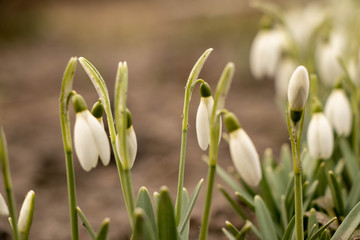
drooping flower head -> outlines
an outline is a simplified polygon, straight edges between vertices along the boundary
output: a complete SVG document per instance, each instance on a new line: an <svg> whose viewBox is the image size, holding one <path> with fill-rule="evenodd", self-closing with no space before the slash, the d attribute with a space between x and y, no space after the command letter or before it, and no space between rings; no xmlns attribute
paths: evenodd
<svg viewBox="0 0 360 240"><path fill-rule="evenodd" d="M102 106L101 100L100 100L96 102L93 106L91 110L91 113L101 124L103 127L103 122L102 118L105 110L104 109L103 104Z"/></svg>
<svg viewBox="0 0 360 240"><path fill-rule="evenodd" d="M127 122L126 137L126 147L128 152L129 160L129 168L133 168L132 167L135 161L137 152L137 140L135 132L133 127L132 120L132 116L129 110L130 109L126 109ZM122 143L122 142L118 134L116 137L116 144L117 150L120 154L120 150ZM125 164L124 159L121 158L121 156L120 156L120 160L124 168Z"/></svg>
<svg viewBox="0 0 360 240"><path fill-rule="evenodd" d="M211 95L211 90L209 85L205 82L201 84L200 89L200 93L201 97L199 106L197 111L196 120L196 130L198 143L201 149L204 151L207 149L210 143L210 124L214 103L213 97ZM219 131L221 134L221 120L220 118ZM220 142L221 135L220 133L219 140Z"/></svg>
<svg viewBox="0 0 360 240"><path fill-rule="evenodd" d="M309 78L308 73L305 67L303 66L298 66L292 75L290 79L289 85L288 88L288 99L290 111L290 116L293 122L296 123L300 120L308 97L309 91Z"/></svg>
<svg viewBox="0 0 360 240"><path fill-rule="evenodd" d="M350 135L351 130L352 126L352 112L351 108L350 103L343 89L337 88L332 91L327 100L324 113L335 130L338 135L346 137Z"/></svg>
<svg viewBox="0 0 360 240"><path fill-rule="evenodd" d="M261 181L262 175L259 156L253 143L247 134L240 126L239 122L237 118L234 114L229 112L225 114L225 125L229 133L229 144L231 157L236 169L241 177L245 182L251 186L256 186Z"/></svg>
<svg viewBox="0 0 360 240"><path fill-rule="evenodd" d="M105 166L109 164L110 158L110 149L108 137L103 127L100 123L87 109L86 103L82 96L77 93L73 98L73 104L76 115L76 119L74 129L74 142L76 154L79 160L80 164L85 171L90 171L91 169L96 167L98 161L99 155L102 162Z"/></svg>
<svg viewBox="0 0 360 240"><path fill-rule="evenodd" d="M333 151L334 145L334 140L333 131L329 121L323 113L322 108L320 102L316 99L314 99L312 108L313 114L308 127L307 136L307 142L310 154L314 159L327 159L331 157Z"/></svg>

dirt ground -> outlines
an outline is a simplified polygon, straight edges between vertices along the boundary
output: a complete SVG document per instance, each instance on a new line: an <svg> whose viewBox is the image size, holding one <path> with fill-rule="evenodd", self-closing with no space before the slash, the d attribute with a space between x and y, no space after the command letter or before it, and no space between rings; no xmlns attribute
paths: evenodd
<svg viewBox="0 0 360 240"><path fill-rule="evenodd" d="M259 13L249 7L245 1L228 0L220 1L201 0L180 2L173 1L91 2L86 5L82 2L44 3L31 10L34 32L25 36L20 34L10 41L0 41L0 120L7 136L13 183L19 211L24 195L32 188L36 194L36 205L30 239L44 240L53 239L61 240L70 239L70 232L64 155L59 122L59 94L63 72L70 56L83 56L92 62L103 76L112 96L117 62L127 60L129 68L129 104L138 141L138 154L132 173L134 188L147 187L151 193L158 190L163 185L167 185L175 199L180 148L181 122L184 88L189 73L196 60L209 47L215 48L199 76L207 81L214 89L224 66L229 60L235 63L236 71L232 87L225 106L238 115L242 125L254 142L260 155L270 146L277 154L281 143L288 141L286 126L274 100L273 82L268 80L260 82L253 80L249 72L248 61L250 43L256 32ZM129 224L114 161L107 167L100 166L88 173L83 171L75 157L75 168L78 204L85 213L96 230L105 217L110 217L110 239L129 239ZM195 130L195 117L200 95L195 89L190 108L185 185L191 192L200 178L206 178L207 166L200 160L203 153L197 145ZM221 231L225 220L229 220L239 227L242 223L219 192L215 189L209 239L226 239ZM85 97L90 107L97 99L96 94L82 67L78 65L74 82L74 89ZM191 219L191 239L197 239L205 192L203 187ZM225 167L231 165L227 145L223 140L220 145L219 164ZM0 220L0 239L9 239L10 226L3 216ZM84 228L80 227L80 239L90 239ZM0 190L4 194L3 184L0 180ZM72 112L71 119L73 124L75 119Z"/></svg>

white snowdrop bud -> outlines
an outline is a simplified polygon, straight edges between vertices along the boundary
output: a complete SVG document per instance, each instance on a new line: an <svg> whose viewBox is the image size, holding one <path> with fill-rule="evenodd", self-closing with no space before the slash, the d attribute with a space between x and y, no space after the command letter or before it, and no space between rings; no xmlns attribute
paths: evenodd
<svg viewBox="0 0 360 240"><path fill-rule="evenodd" d="M331 157L333 151L334 143L333 131L329 122L325 115L321 112L317 112L313 114L313 115L309 124L307 134L307 142L310 154L314 159L327 159Z"/></svg>
<svg viewBox="0 0 360 240"><path fill-rule="evenodd" d="M29 233L32 221L34 208L35 196L34 190L33 192L32 190L27 193L27 194L21 208L18 221L18 229L21 235L22 234L27 234Z"/></svg>
<svg viewBox="0 0 360 240"><path fill-rule="evenodd" d="M79 160L80 164L85 171L90 171L91 169L96 167L98 161L99 155L102 162L105 166L109 164L110 158L110 149L108 137L103 127L100 123L87 109L84 99L78 94L73 97L73 103L76 114L76 119L74 129L74 142L76 154Z"/></svg>
<svg viewBox="0 0 360 240"><path fill-rule="evenodd" d="M0 192L0 215L7 216L9 215L9 212L8 207L5 200Z"/></svg>
<svg viewBox="0 0 360 240"><path fill-rule="evenodd" d="M126 115L127 113L127 120L126 139L126 145L129 156L129 168L131 169L135 161L137 153L137 140L135 132L132 123L132 117L130 112L127 108ZM121 140L118 134L116 137L116 145L118 153L120 153L121 144ZM125 166L124 160L123 160L120 155L120 160L123 166Z"/></svg>
<svg viewBox="0 0 360 240"><path fill-rule="evenodd" d="M351 108L350 103L343 89L334 89L331 93L327 100L324 113L335 130L338 135L346 137L350 135L351 130L352 126L352 112Z"/></svg>
<svg viewBox="0 0 360 240"><path fill-rule="evenodd" d="M257 186L262 178L262 173L261 169L259 156L253 143L250 138L245 131L241 128L238 120L233 113L227 113L225 116L225 125L229 132L229 144L231 157L233 161L235 167L241 177L248 185L253 186Z"/></svg>
<svg viewBox="0 0 360 240"><path fill-rule="evenodd" d="M196 120L196 130L198 143L201 149L204 151L207 149L210 143L210 122L214 104L213 96L212 98L211 93L210 87L207 83L203 83L200 87L200 91L201 97L199 106L197 111ZM222 125L221 123L221 119L220 118L219 129L220 127L219 131L220 134ZM221 138L221 134L219 136L219 142Z"/></svg>

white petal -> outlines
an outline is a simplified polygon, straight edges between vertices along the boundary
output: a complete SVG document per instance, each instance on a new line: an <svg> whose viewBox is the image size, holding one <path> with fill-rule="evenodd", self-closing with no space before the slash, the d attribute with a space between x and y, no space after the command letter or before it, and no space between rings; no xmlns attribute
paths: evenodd
<svg viewBox="0 0 360 240"><path fill-rule="evenodd" d="M328 159L331 155L333 151L334 142L333 135L333 131L329 122L323 113L315 113L312 117L308 127L307 138L307 142L310 154L315 159Z"/></svg>
<svg viewBox="0 0 360 240"><path fill-rule="evenodd" d="M351 108L350 103L343 90L339 89L334 89L328 98L325 108L325 114L329 121L336 131L338 135L341 135L346 137L350 134L352 126L352 112Z"/></svg>
<svg viewBox="0 0 360 240"><path fill-rule="evenodd" d="M290 109L295 110L301 110L304 108L306 101L308 97L309 89L309 78L308 73L305 67L303 66L298 66L292 75L290 79L288 90L288 98Z"/></svg>
<svg viewBox="0 0 360 240"><path fill-rule="evenodd" d="M86 118L88 117L87 110L76 114L76 119L74 129L74 142L76 154L79 160L80 164L85 171L89 171L96 166L98 159L98 151L94 140L93 133L90 127Z"/></svg>
<svg viewBox="0 0 360 240"><path fill-rule="evenodd" d="M240 128L240 129L234 131L230 133L230 153L236 169L245 182L251 186L256 186L260 181L262 177L259 157L254 145L249 137L244 130Z"/></svg>
<svg viewBox="0 0 360 240"><path fill-rule="evenodd" d="M7 216L9 215L8 207L4 198L3 197L1 193L0 194L0 215Z"/></svg>
<svg viewBox="0 0 360 240"><path fill-rule="evenodd" d="M137 152L137 141L135 132L133 126L132 126L128 129L127 130L127 145L129 156L130 164L130 168L132 168L133 164L134 164Z"/></svg>
<svg viewBox="0 0 360 240"><path fill-rule="evenodd" d="M88 116L87 120L90 127L92 131L94 140L98 154L103 164L103 165L107 166L109 164L110 158L110 149L108 137L103 127L95 117L89 112L88 111Z"/></svg>
<svg viewBox="0 0 360 240"><path fill-rule="evenodd" d="M278 99L282 101L286 101L287 99L287 95L289 82L291 77L297 66L296 65L292 59L286 58L283 60L281 60L280 64L277 70L275 77L275 85L276 95Z"/></svg>
<svg viewBox="0 0 360 240"><path fill-rule="evenodd" d="M18 222L18 228L20 233L24 233L26 230L28 225L29 219L29 218L33 217L31 215L32 208L34 207L34 202L35 194L32 190L28 192L26 196L20 211Z"/></svg>
<svg viewBox="0 0 360 240"><path fill-rule="evenodd" d="M210 132L208 108L204 98L201 98L196 117L196 128L197 138L200 148L205 151L207 148L209 144L210 140Z"/></svg>

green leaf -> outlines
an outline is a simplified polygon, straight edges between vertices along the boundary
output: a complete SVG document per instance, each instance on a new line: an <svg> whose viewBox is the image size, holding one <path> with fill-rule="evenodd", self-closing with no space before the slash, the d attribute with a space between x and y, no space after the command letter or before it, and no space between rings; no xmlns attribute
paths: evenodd
<svg viewBox="0 0 360 240"><path fill-rule="evenodd" d="M282 240L290 240L294 230L295 222L295 216L293 216L288 225L287 226L287 227L282 238Z"/></svg>
<svg viewBox="0 0 360 240"><path fill-rule="evenodd" d="M134 232L132 237L131 240L154 240L156 239L154 230L157 230L152 228L151 224L143 208L135 208L134 212L135 218Z"/></svg>
<svg viewBox="0 0 360 240"><path fill-rule="evenodd" d="M259 184L260 191L264 201L266 204L270 212L272 217L274 217L274 219L278 219L280 216L280 211L281 205L280 201L276 201L274 197L274 193L272 188L271 188L267 178L266 170L262 169L262 178Z"/></svg>
<svg viewBox="0 0 360 240"><path fill-rule="evenodd" d="M77 207L76 209L78 214L89 234L93 240L96 240L96 234L92 227L88 221L85 215L80 208L81 207Z"/></svg>
<svg viewBox="0 0 360 240"><path fill-rule="evenodd" d="M96 240L107 240L108 238L108 233L110 220L109 218L105 218L103 221L97 236Z"/></svg>
<svg viewBox="0 0 360 240"><path fill-rule="evenodd" d="M308 188L305 195L304 200L304 209L305 211L309 208L310 204L313 199L317 189L318 184L318 180L315 180Z"/></svg>
<svg viewBox="0 0 360 240"><path fill-rule="evenodd" d="M154 192L153 197L154 195L154 201L156 212L158 212L158 207L159 203L160 195L158 192Z"/></svg>
<svg viewBox="0 0 360 240"><path fill-rule="evenodd" d="M170 195L167 188L166 187L162 187L160 191L160 196L158 206L158 212L157 216L158 222L158 232L159 240L176 240L178 239L178 235L176 226L173 206L170 197Z"/></svg>
<svg viewBox="0 0 360 240"><path fill-rule="evenodd" d="M341 224L332 237L331 240L336 240L340 239L342 240L346 240L350 238L352 234L358 226L360 222L360 201L350 212L345 218Z"/></svg>
<svg viewBox="0 0 360 240"><path fill-rule="evenodd" d="M228 92L230 88L234 73L235 69L235 67L233 63L229 62L225 67L220 77L218 84L216 88L214 99L214 104L213 109L212 118L214 117L216 112L223 109L225 105L225 100Z"/></svg>
<svg viewBox="0 0 360 240"><path fill-rule="evenodd" d="M246 221L245 225L242 228L238 234L237 236L236 234L236 240L245 240L245 238L247 234L251 229L251 227L252 223L250 221Z"/></svg>
<svg viewBox="0 0 360 240"><path fill-rule="evenodd" d="M331 223L337 219L336 217L335 217L331 219L328 223L323 226L312 235L309 239L310 240L314 240L322 234Z"/></svg>
<svg viewBox="0 0 360 240"><path fill-rule="evenodd" d="M280 155L281 163L284 167L285 172L288 173L292 172L292 164L291 166L292 160L291 153L290 149L289 144L283 144L281 147L281 151Z"/></svg>
<svg viewBox="0 0 360 240"><path fill-rule="evenodd" d="M185 225L183 232L181 232L179 231L181 238L181 240L187 240L189 239L190 221L190 216L191 210L187 219L186 217L189 204L189 199L188 192L185 187L184 189L183 187L182 200L182 205L181 212L181 216L185 216L184 221L184 227ZM194 202L195 204L195 201Z"/></svg>
<svg viewBox="0 0 360 240"><path fill-rule="evenodd" d="M316 213L316 211L313 207L310 211L310 214L308 218L308 223L307 227L308 231L315 225L317 226L318 223ZM310 236L310 234L307 235Z"/></svg>
<svg viewBox="0 0 360 240"><path fill-rule="evenodd" d="M189 202L187 205L186 214L182 215L183 217L181 222L179 226L179 230L180 234L182 234L186 225L188 225L190 218L191 213L195 204L201 188L203 181L203 179L200 179L200 180L196 186L192 194Z"/></svg>
<svg viewBox="0 0 360 240"><path fill-rule="evenodd" d="M346 205L345 203L346 209L347 213L348 212L355 206L358 201L359 203L360 197L360 184L352 184L352 186L349 194L346 200ZM356 179L355 179L354 183L359 183L360 181L360 171L357 175Z"/></svg>
<svg viewBox="0 0 360 240"><path fill-rule="evenodd" d="M220 191L228 201L235 211L245 220L247 219L247 217L244 212L238 204L238 203L235 202L230 196L224 188L220 185L218 185L218 187Z"/></svg>
<svg viewBox="0 0 360 240"><path fill-rule="evenodd" d="M219 176L226 182L228 186L232 188L237 193L236 195L247 205L252 209L254 209L254 205L253 201L252 196L245 191L244 190L226 171L218 165L216 168L216 171Z"/></svg>
<svg viewBox="0 0 360 240"><path fill-rule="evenodd" d="M230 240L236 240L236 239L227 229L223 228L222 229L222 230L227 238Z"/></svg>
<svg viewBox="0 0 360 240"><path fill-rule="evenodd" d="M350 176L351 182L352 180L353 184L356 177L360 171L354 155L346 139L342 138L340 138L339 141L340 149L344 157L344 159L346 163L346 168Z"/></svg>
<svg viewBox="0 0 360 240"><path fill-rule="evenodd" d="M323 231L320 237L320 240L329 240L330 239L329 235L328 230L324 230L326 231Z"/></svg>
<svg viewBox="0 0 360 240"><path fill-rule="evenodd" d="M344 203L340 185L336 178L336 177L332 171L329 171L328 174L329 184L331 192L335 207L336 212L339 217L344 215L345 210L344 209Z"/></svg>
<svg viewBox="0 0 360 240"><path fill-rule="evenodd" d="M233 236L237 236L240 232L239 231L231 222L227 221L225 221L225 223L229 230Z"/></svg>
<svg viewBox="0 0 360 240"><path fill-rule="evenodd" d="M137 199L136 204L136 208L140 208L143 209L144 213L146 216L150 224L152 229L155 234L155 236L157 235L156 230L156 223L155 216L152 204L150 195L146 187L141 187L139 190Z"/></svg>
<svg viewBox="0 0 360 240"><path fill-rule="evenodd" d="M261 234L261 239L265 240L269 239L274 240L278 239L275 231L275 227L273 223L269 210L260 196L256 195L254 199L255 205L255 210Z"/></svg>

